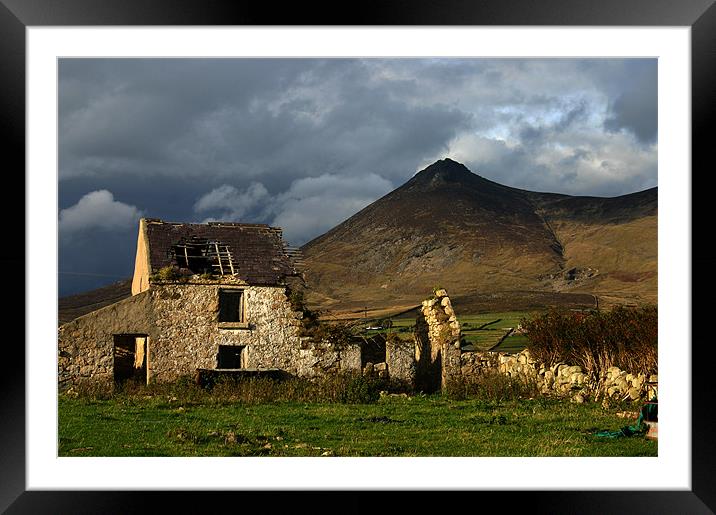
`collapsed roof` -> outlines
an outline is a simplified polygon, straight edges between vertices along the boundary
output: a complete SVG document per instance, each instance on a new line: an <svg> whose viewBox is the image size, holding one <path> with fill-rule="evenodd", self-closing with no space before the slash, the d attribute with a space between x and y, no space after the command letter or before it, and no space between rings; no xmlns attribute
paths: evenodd
<svg viewBox="0 0 716 515"><path fill-rule="evenodd" d="M286 277L300 276L301 257L298 249L292 248L282 239L282 229L262 224L253 224L222 222L211 222L200 224L167 222L157 219L145 219L146 227L147 247L152 274L169 265L187 269L195 273L211 273L215 275L234 275L250 284L269 285L280 285Z"/></svg>

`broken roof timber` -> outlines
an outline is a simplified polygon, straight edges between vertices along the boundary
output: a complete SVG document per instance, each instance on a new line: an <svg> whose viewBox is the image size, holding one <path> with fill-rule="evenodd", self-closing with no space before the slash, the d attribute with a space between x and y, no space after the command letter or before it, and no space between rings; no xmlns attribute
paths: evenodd
<svg viewBox="0 0 716 515"><path fill-rule="evenodd" d="M189 244L193 241L204 241L215 247L219 268L224 273L224 266L236 276L249 284L275 285L282 284L285 277L300 275L299 253L287 251L288 245L282 238L282 229L264 224L248 224L233 222L211 222L203 224L167 222L157 219L145 219L147 231L147 246L152 272L168 266L177 265L171 249ZM222 252L219 247L226 248Z"/></svg>

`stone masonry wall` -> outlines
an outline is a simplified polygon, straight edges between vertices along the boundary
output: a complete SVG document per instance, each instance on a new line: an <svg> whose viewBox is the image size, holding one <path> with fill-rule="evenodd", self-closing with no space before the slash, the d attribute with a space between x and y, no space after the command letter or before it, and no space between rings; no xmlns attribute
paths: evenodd
<svg viewBox="0 0 716 515"><path fill-rule="evenodd" d="M108 382L113 381L113 353L114 343L113 334L149 334L150 338L154 336L150 304L150 296L146 293L142 293L83 316L61 326L58 332L58 381L61 388L89 380Z"/></svg>
<svg viewBox="0 0 716 515"><path fill-rule="evenodd" d="M192 374L196 368L214 369L217 365L218 350L220 345L246 345L244 368L278 368L296 374L300 347L300 339L298 334L299 314L291 310L283 288L243 286L246 328L221 328L218 323L219 299L218 294L220 287L212 285L194 285L168 284L152 287L149 291L152 296L157 336L149 343L150 365L150 376L158 381L171 381L182 375Z"/></svg>
<svg viewBox="0 0 716 515"><path fill-rule="evenodd" d="M487 371L497 371L508 376L534 382L542 393L569 396L577 402L584 402L587 398L641 401L656 393L648 389L647 382L657 382L658 375L631 374L614 367L609 369L597 380L592 381L579 366L560 363L550 367L545 366L532 358L527 350L514 354L498 352L460 352L460 326L445 290L436 290L434 298L424 301L421 308L421 314L416 321L416 332L417 388L425 390L438 390L437 378L443 390L449 380L469 380Z"/></svg>
<svg viewBox="0 0 716 515"><path fill-rule="evenodd" d="M639 401L656 394L647 387L647 381L657 382L659 377L655 374L648 377L643 374L634 375L615 367L609 368L597 382L592 382L579 366L561 363L547 367L532 358L528 350L515 354L488 352L466 352L461 355L461 371L464 379L473 377L489 369L496 370L510 377L535 381L541 393L572 397L575 402L583 402L589 398L594 400L605 399Z"/></svg>
<svg viewBox="0 0 716 515"><path fill-rule="evenodd" d="M389 378L410 385L414 385L416 372L415 353L415 347L413 343L396 337L386 339L386 361Z"/></svg>
<svg viewBox="0 0 716 515"><path fill-rule="evenodd" d="M218 284L196 284L166 283L153 285L149 290L70 322L59 328L59 377L61 385L90 380L113 381L113 334L148 334L148 381L162 382L174 380L180 376L193 374L197 368L216 369L219 345L245 345L243 368L277 368L293 374L309 377L325 373L351 370L360 371L360 349L349 345L342 349L336 349L325 343L314 343L299 336L301 313L292 309L284 287L244 286L245 327L225 328L218 323L219 289L225 287Z"/></svg>
<svg viewBox="0 0 716 515"><path fill-rule="evenodd" d="M314 343L307 338L301 338L302 342L297 360L288 370L295 370L294 374L304 377L316 377L327 374L349 372L359 373L361 369L361 350L358 344L347 344L338 349L325 342Z"/></svg>

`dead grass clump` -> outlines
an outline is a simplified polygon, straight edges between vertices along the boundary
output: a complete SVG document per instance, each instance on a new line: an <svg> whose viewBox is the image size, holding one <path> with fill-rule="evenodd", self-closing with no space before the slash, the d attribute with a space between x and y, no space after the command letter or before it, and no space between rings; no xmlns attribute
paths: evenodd
<svg viewBox="0 0 716 515"><path fill-rule="evenodd" d="M87 380L71 386L64 391L63 394L69 397L78 398L89 400L106 400L112 398L114 391L113 385L105 381L91 380Z"/></svg>
<svg viewBox="0 0 716 515"><path fill-rule="evenodd" d="M539 395L539 390L535 381L527 377L511 377L492 369L485 369L480 374L467 376L457 376L446 383L445 395L454 400L475 399L479 400L499 402L533 398Z"/></svg>

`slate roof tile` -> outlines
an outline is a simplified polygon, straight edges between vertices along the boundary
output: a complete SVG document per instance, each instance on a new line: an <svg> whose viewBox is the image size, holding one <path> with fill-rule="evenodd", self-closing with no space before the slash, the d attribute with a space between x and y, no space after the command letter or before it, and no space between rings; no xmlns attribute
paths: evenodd
<svg viewBox="0 0 716 515"><path fill-rule="evenodd" d="M201 224L166 222L155 219L147 219L147 230L148 248L152 272L156 272L161 268L175 264L173 258L172 247L183 242L191 241L193 238L204 239L228 246L234 265L236 276L250 284L273 285L281 284L284 277L298 275L299 272L294 261L286 252L287 243L283 240L281 229L263 224L251 224L216 222Z"/></svg>

